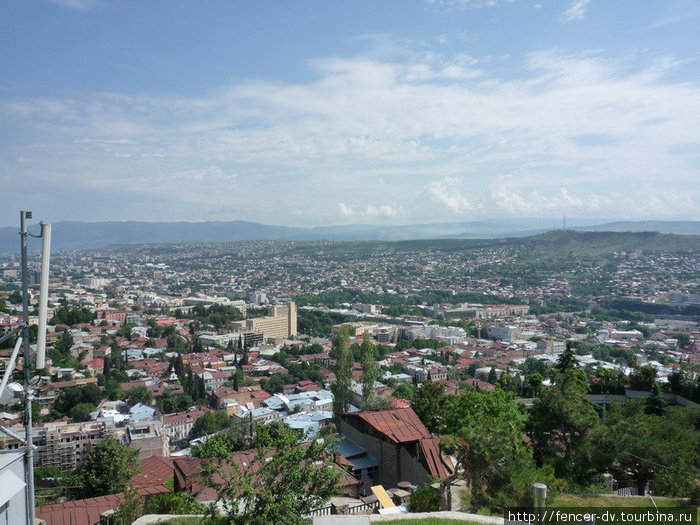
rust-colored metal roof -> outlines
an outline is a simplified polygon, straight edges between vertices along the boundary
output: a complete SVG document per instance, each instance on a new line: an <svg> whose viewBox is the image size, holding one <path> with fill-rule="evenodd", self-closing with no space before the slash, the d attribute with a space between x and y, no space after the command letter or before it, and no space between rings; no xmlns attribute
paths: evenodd
<svg viewBox="0 0 700 525"><path fill-rule="evenodd" d="M430 473L434 478L441 479L449 477L453 472L453 468L449 461L441 452L439 446L439 437L432 437L430 438L424 438L419 441L420 448L423 454Z"/></svg>
<svg viewBox="0 0 700 525"><path fill-rule="evenodd" d="M76 500L58 504L46 505L40 506L36 508L36 517L45 521L50 525L95 525L99 523L101 514L109 510L114 509L123 503L124 499L123 494L117 494L81 500Z"/></svg>
<svg viewBox="0 0 700 525"><path fill-rule="evenodd" d="M174 476L174 469L172 459L164 457L153 456L144 459L140 463L140 473L132 477L132 481L137 487L152 486L157 486L162 485Z"/></svg>
<svg viewBox="0 0 700 525"><path fill-rule="evenodd" d="M385 436L394 443L406 443L418 441L422 438L430 438L431 434L422 423L414 411L410 408L401 408L399 409L391 409L350 413L345 414L345 417L359 417L374 429Z"/></svg>

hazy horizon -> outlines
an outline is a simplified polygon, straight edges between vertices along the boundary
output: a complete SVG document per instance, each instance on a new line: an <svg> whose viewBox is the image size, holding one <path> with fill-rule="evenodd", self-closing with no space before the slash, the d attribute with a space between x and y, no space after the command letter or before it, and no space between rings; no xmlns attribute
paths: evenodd
<svg viewBox="0 0 700 525"><path fill-rule="evenodd" d="M353 226L379 228L384 227L391 228L400 227L441 225L446 224L474 224L478 223L512 225L519 221L530 222L541 222L543 228L549 224L554 229L560 229L564 227L605 225L609 223L678 222L700 222L694 219L673 218L675 219L653 218L631 219L626 218L614 219L609 218L557 217L530 217L486 218L475 220L448 220L386 224L379 222L363 222L324 224L283 224L261 220L235 219L213 219L165 220L131 219L133 218L102 220L75 220L71 219L52 221L45 217L38 217L35 212L32 220L28 220L28 227L37 226L40 221L51 223L73 223L88 224L111 223L139 223L162 224L185 223L192 224L215 223L248 222L272 227L305 229L324 228L345 228ZM12 228L19 227L19 211L18 209L16 224L1 224L0 228Z"/></svg>

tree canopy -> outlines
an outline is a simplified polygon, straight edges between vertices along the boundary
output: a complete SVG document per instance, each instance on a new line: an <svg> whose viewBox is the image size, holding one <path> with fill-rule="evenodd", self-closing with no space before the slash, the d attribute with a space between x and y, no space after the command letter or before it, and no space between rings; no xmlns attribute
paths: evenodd
<svg viewBox="0 0 700 525"><path fill-rule="evenodd" d="M293 525L305 523L303 516L313 509L321 506L334 494L342 472L334 465L331 455L325 450L329 442L318 439L299 445L296 433L287 428L266 436L267 446L261 446L244 460L236 457L235 453L230 452L224 456L218 456L204 463L202 471L206 484L217 491L219 503L224 515L212 515L212 522L224 524L267 525L271 523L282 523Z"/></svg>
<svg viewBox="0 0 700 525"><path fill-rule="evenodd" d="M122 445L116 439L110 438L95 445L77 469L78 478L81 486L78 497L85 498L119 493L125 490L132 476L139 472L139 465L138 461L139 451Z"/></svg>

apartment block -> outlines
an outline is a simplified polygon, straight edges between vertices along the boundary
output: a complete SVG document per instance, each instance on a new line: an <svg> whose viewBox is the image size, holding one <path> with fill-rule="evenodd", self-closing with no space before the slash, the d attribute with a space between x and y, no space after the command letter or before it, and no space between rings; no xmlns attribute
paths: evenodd
<svg viewBox="0 0 700 525"><path fill-rule="evenodd" d="M295 302L290 302L284 305L273 305L268 308L268 316L250 319L245 320L245 329L250 332L262 333L265 340L272 338L286 338L297 335L297 308Z"/></svg>

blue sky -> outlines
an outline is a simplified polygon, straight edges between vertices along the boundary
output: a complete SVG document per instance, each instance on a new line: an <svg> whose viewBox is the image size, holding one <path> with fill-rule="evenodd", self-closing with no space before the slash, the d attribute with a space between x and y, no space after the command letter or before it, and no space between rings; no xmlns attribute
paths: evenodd
<svg viewBox="0 0 700 525"><path fill-rule="evenodd" d="M0 226L16 225L18 209L29 209L44 220L244 220L299 226L358 223L402 224L514 217L568 217L700 220L700 4L695 0L487 0L254 1L6 0L0 13L0 179L4 205L0 210Z"/></svg>

